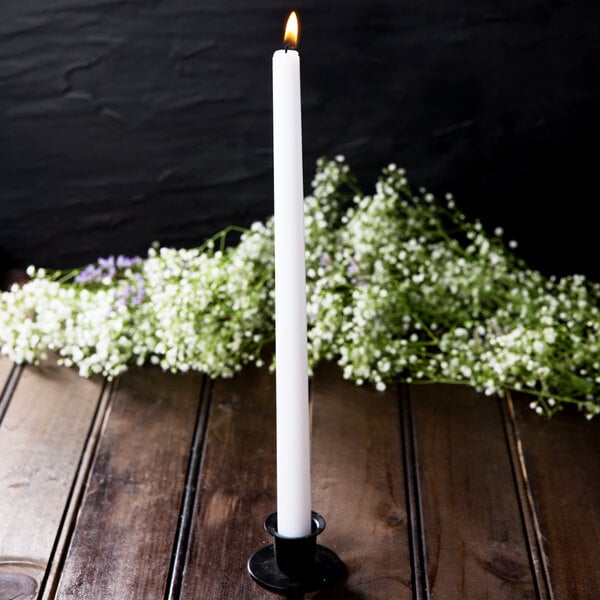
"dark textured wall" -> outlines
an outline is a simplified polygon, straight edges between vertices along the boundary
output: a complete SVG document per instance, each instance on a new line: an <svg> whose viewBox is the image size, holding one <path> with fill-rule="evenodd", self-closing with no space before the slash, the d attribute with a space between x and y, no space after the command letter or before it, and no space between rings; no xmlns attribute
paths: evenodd
<svg viewBox="0 0 600 600"><path fill-rule="evenodd" d="M271 213L271 53L279 46L287 10L297 8L303 29L301 42L305 165L307 187L318 156L344 153L368 190L381 167L392 160L407 168L415 186L425 185L440 195L451 190L470 217L481 217L489 228L500 225L521 242L521 254L536 268L555 273L583 272L600 280L594 223L596 146L600 134L599 31L600 5L594 0L423 0L417 3L360 0L302 1L293 6L276 1L108 0L3 0L0 15L0 245L17 263L71 267L111 253L143 253L152 242L189 247L228 223L246 224Z"/></svg>

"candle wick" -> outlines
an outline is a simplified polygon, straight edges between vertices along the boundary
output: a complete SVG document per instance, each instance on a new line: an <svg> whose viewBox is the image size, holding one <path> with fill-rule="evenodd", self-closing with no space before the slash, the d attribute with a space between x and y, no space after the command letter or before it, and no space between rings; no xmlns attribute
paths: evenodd
<svg viewBox="0 0 600 600"><path fill-rule="evenodd" d="M288 42L287 41L284 45L284 49L286 53L287 53L289 49L294 49L293 45Z"/></svg>

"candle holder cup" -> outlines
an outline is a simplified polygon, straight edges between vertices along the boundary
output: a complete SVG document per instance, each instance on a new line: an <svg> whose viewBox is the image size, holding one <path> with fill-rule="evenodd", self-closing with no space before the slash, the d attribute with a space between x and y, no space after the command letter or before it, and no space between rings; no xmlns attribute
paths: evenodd
<svg viewBox="0 0 600 600"><path fill-rule="evenodd" d="M281 536L277 530L277 513L273 513L265 520L265 529L274 539L274 543L260 549L251 556L248 562L248 572L257 583L268 590L282 594L304 593L321 589L332 585L346 576L346 566L333 551L316 543L316 538L325 529L325 519L315 511L311 512L312 532L304 537L292 538Z"/></svg>

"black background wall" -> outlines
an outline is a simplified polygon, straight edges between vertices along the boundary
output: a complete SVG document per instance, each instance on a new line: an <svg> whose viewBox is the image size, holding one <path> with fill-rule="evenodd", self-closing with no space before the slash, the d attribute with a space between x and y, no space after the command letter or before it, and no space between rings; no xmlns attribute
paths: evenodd
<svg viewBox="0 0 600 600"><path fill-rule="evenodd" d="M520 253L532 267L554 274L581 272L600 281L595 220L597 144L600 134L599 30L600 6L596 0L423 0L419 2L351 0L302 0L293 5L276 1L108 0L2 0L0 16L0 245L15 263L62 267L79 265L111 253L142 254L155 239L166 245L192 246L230 222L243 225L272 213L271 54L279 46L288 9L296 8L300 16L306 190L318 156L344 154L368 191L382 166L392 161L407 168L414 187L423 185L440 195L450 190L470 218L480 217L489 229L499 225L520 242Z"/></svg>

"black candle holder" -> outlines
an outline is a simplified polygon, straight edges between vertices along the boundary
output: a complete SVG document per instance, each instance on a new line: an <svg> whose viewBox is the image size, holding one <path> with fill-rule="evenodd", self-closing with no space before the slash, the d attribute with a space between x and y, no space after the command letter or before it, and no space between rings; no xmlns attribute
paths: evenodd
<svg viewBox="0 0 600 600"><path fill-rule="evenodd" d="M266 518L265 527L268 533L274 537L274 543L259 549L248 560L248 573L261 586L271 591L286 595L310 592L327 587L344 578L346 574L346 566L333 551L316 543L316 538L325 529L325 520L319 513L311 512L312 532L308 535L296 538L282 537L277 531L277 513L273 513Z"/></svg>

